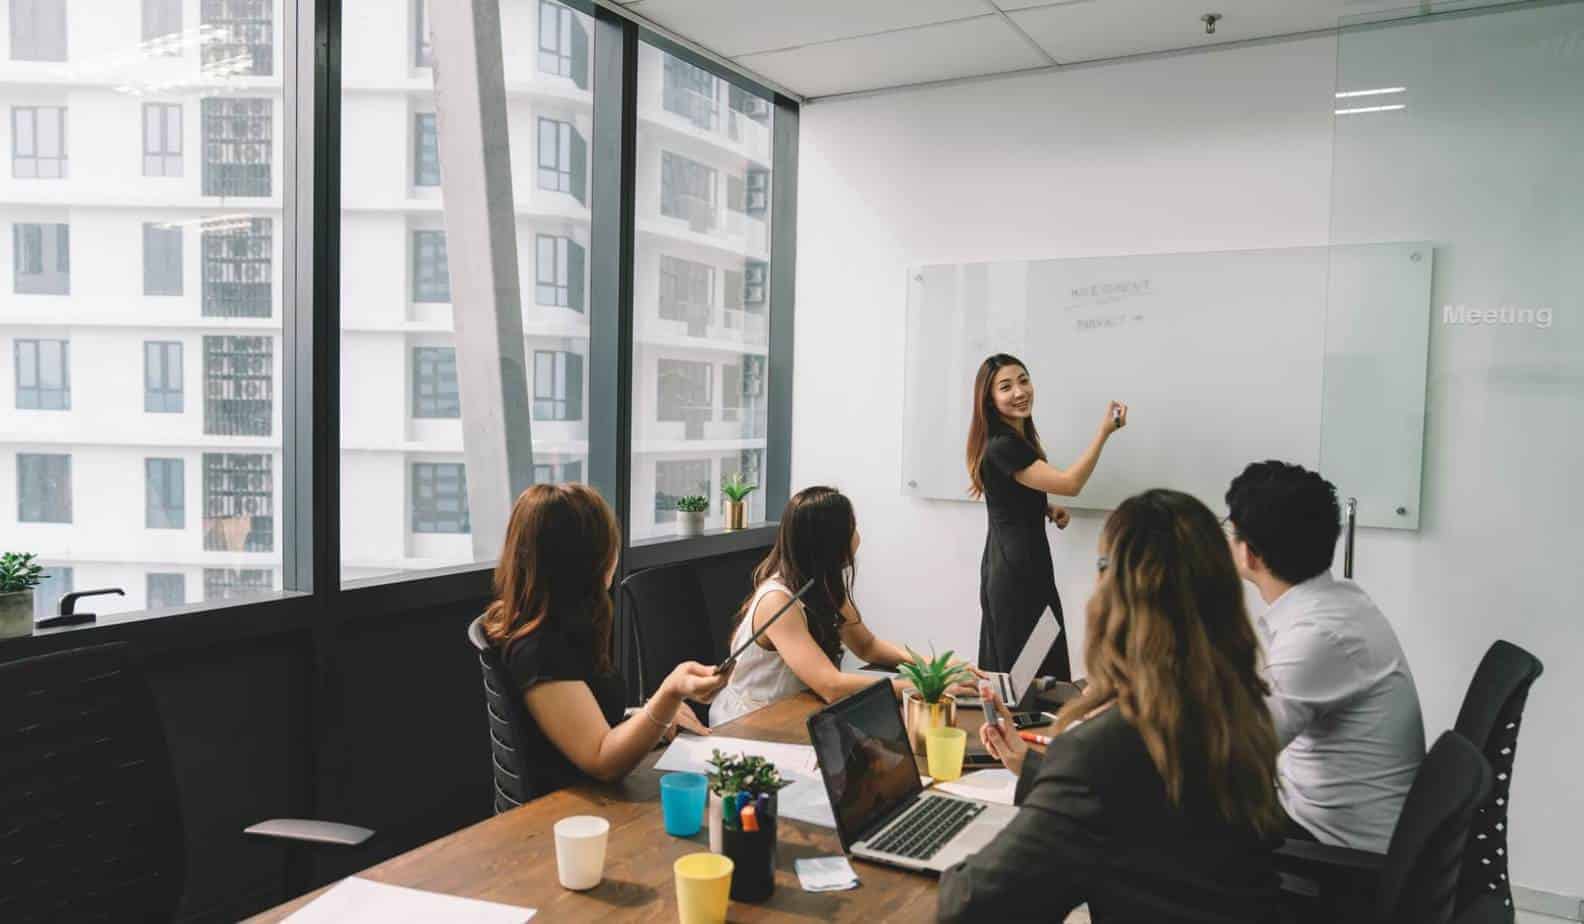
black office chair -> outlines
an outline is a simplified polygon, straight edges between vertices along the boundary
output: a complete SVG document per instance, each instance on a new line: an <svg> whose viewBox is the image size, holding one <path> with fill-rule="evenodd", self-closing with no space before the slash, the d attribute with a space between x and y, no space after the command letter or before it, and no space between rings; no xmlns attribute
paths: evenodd
<svg viewBox="0 0 1584 924"><path fill-rule="evenodd" d="M1499 640L1488 650L1474 674L1453 728L1482 752L1496 774L1492 794L1477 811L1459 884L1459 908L1472 903L1476 897L1489 894L1499 898L1511 921L1513 913L1508 852L1510 793L1519 726L1530 688L1543 671L1543 663L1521 647Z"/></svg>
<svg viewBox="0 0 1584 924"><path fill-rule="evenodd" d="M1490 793L1494 775L1487 761L1471 743L1452 730L1439 737L1419 768L1385 855L1310 842L1289 841L1279 850L1278 859L1290 901L1302 921L1372 921L1381 924L1450 924L1458 911L1458 883L1474 814Z"/></svg>
<svg viewBox="0 0 1584 924"><path fill-rule="evenodd" d="M526 803L549 790L536 777L534 763L528 758L525 743L531 739L527 732L528 718L515 682L505 668L499 652L484 634L482 615L469 624L468 637L476 652L481 669L488 716L492 761L494 813L499 814Z"/></svg>
<svg viewBox="0 0 1584 924"><path fill-rule="evenodd" d="M0 663L0 813L0 920L13 924L37 921L168 921L174 917L182 897L187 866L180 795L157 705L147 682L126 644L118 642ZM278 819L248 828L251 836L291 842L343 846L361 845L373 832L365 828L299 819Z"/></svg>
<svg viewBox="0 0 1584 924"><path fill-rule="evenodd" d="M1510 924L1515 917L1511 905L1494 893L1487 893L1479 896L1466 908L1461 911L1454 920L1453 924Z"/></svg>
<svg viewBox="0 0 1584 924"><path fill-rule="evenodd" d="M650 696L677 665L689 659L707 664L716 661L716 651L702 588L693 569L685 564L643 570L630 575L620 585L636 650L637 686L641 699ZM702 723L708 724L708 706L688 702Z"/></svg>

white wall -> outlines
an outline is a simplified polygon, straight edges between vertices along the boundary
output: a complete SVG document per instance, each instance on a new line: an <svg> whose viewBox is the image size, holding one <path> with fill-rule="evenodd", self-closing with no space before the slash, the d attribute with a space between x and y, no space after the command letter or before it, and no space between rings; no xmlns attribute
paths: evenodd
<svg viewBox="0 0 1584 924"><path fill-rule="evenodd" d="M977 651L978 571L986 523L977 504L906 499L899 490L906 267L911 264L1325 244L1330 233L1336 40L1315 39L815 104L804 108L802 126L793 484L834 483L854 497L864 541L859 557L858 602L877 632L910 643ZM1511 638L1549 662L1527 712L1513 804L1514 877L1521 886L1584 894L1573 839L1584 813L1576 776L1584 755L1571 705L1584 693L1572 656L1581 649L1580 525L1560 510L1576 510L1577 441L1561 421L1580 412L1578 358L1584 346L1576 316L1557 321L1554 365L1503 394L1498 344L1480 368L1451 375L1437 369L1453 337L1479 332L1433 329L1422 530L1401 536L1370 530L1360 534L1358 576L1394 621L1415 670L1431 737L1452 724L1466 682L1485 647L1497 637ZM1084 514L1051 540L1076 663L1080 662L1083 605L1092 581L1099 516ZM1548 413L1557 426L1492 438L1487 419L1520 407ZM1503 528L1501 544L1489 541L1484 527L1492 505L1533 525L1529 534ZM1118 435L1102 464L1125 464L1128 433ZM1093 424L1040 419L1043 430ZM1062 388L1059 372L1035 383L1046 390Z"/></svg>

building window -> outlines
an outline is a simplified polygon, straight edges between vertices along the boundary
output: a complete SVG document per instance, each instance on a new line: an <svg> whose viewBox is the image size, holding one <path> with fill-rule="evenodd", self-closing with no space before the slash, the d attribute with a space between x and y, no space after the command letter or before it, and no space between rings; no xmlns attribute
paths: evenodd
<svg viewBox="0 0 1584 924"><path fill-rule="evenodd" d="M149 458L145 460L146 473L146 529L181 529L185 527L184 464L181 458Z"/></svg>
<svg viewBox="0 0 1584 924"><path fill-rule="evenodd" d="M541 117L538 121L538 184L541 189L572 194L580 203L586 204L585 182L587 158L586 142L572 124L564 121Z"/></svg>
<svg viewBox="0 0 1584 924"><path fill-rule="evenodd" d="M686 220L691 230L702 232L714 229L716 214L716 170L683 156L665 150L661 159L661 193L660 210L662 215Z"/></svg>
<svg viewBox="0 0 1584 924"><path fill-rule="evenodd" d="M428 0L414 0L415 17L414 46L414 67L425 68L433 66L432 42L428 24Z"/></svg>
<svg viewBox="0 0 1584 924"><path fill-rule="evenodd" d="M268 218L243 218L208 227L202 233L203 282L202 313L205 317L270 317L272 312L272 220Z"/></svg>
<svg viewBox="0 0 1584 924"><path fill-rule="evenodd" d="M273 552L273 486L271 456L263 453L203 453L204 546L205 551L242 552Z"/></svg>
<svg viewBox="0 0 1584 924"><path fill-rule="evenodd" d="M748 260L744 266L743 300L746 305L753 306L763 306L767 301L768 264L762 261Z"/></svg>
<svg viewBox="0 0 1584 924"><path fill-rule="evenodd" d="M728 106L732 111L740 114L753 121L761 123L768 123L770 119L770 106L769 101L735 85L729 85L728 92Z"/></svg>
<svg viewBox="0 0 1584 924"><path fill-rule="evenodd" d="M35 621L59 615L59 605L61 598L75 590L74 569L70 567L56 566L43 569L39 582L34 589L33 614Z"/></svg>
<svg viewBox="0 0 1584 924"><path fill-rule="evenodd" d="M714 269L706 265L662 254L660 261L659 315L662 319L687 322L689 336L705 336L714 306Z"/></svg>
<svg viewBox="0 0 1584 924"><path fill-rule="evenodd" d="M150 177L178 177L183 175L182 105L169 103L144 103L143 108L143 174Z"/></svg>
<svg viewBox="0 0 1584 924"><path fill-rule="evenodd" d="M413 236L412 260L413 298L414 302L428 302L447 303L451 301L451 293L445 232L437 230L414 230Z"/></svg>
<svg viewBox="0 0 1584 924"><path fill-rule="evenodd" d="M53 106L12 107L13 176L19 178L61 178L67 175L66 136L66 108Z"/></svg>
<svg viewBox="0 0 1584 924"><path fill-rule="evenodd" d="M18 294L44 294L65 295L70 293L70 226L63 223L19 223L13 225L14 291Z"/></svg>
<svg viewBox="0 0 1584 924"><path fill-rule="evenodd" d="M207 336L203 337L204 356L205 406L204 433L210 435L270 436L272 432L273 391L273 339L269 336Z"/></svg>
<svg viewBox="0 0 1584 924"><path fill-rule="evenodd" d="M414 118L414 185L424 187L440 185L441 180L438 147L436 113L415 113Z"/></svg>
<svg viewBox="0 0 1584 924"><path fill-rule="evenodd" d="M72 522L71 456L67 454L47 454L17 453L18 518L20 522L55 523L68 523Z"/></svg>
<svg viewBox="0 0 1584 924"><path fill-rule="evenodd" d="M676 502L686 496L699 496L710 497L710 472L711 464L709 460L666 460L655 463L654 515L656 524L675 521Z"/></svg>
<svg viewBox="0 0 1584 924"><path fill-rule="evenodd" d="M769 178L769 171L761 168L750 167L743 177L727 176L727 207L733 211L746 214L753 217L763 218L768 212Z"/></svg>
<svg viewBox="0 0 1584 924"><path fill-rule="evenodd" d="M183 344L178 341L146 341L144 346L145 398L145 411L155 413L178 413L184 411L184 397L182 365Z"/></svg>
<svg viewBox="0 0 1584 924"><path fill-rule="evenodd" d="M533 417L540 420L573 421L582 419L583 371L583 358L580 354L564 351L535 350L534 355L534 392Z"/></svg>
<svg viewBox="0 0 1584 924"><path fill-rule="evenodd" d="M18 409L41 410L69 410L71 406L69 355L69 341L61 339L16 339L14 348L16 373L16 405Z"/></svg>
<svg viewBox="0 0 1584 924"><path fill-rule="evenodd" d="M586 90L589 58L589 42L588 33L579 16L570 9L552 0L539 0L539 55L538 68L542 73L572 78L578 87Z"/></svg>
<svg viewBox="0 0 1584 924"><path fill-rule="evenodd" d="M671 422L680 421L701 423L712 415L712 367L710 363L681 360L659 359L657 365L658 420Z"/></svg>
<svg viewBox="0 0 1584 924"><path fill-rule="evenodd" d="M664 57L663 74L662 103L665 110L681 116L702 130L713 131L717 126L719 116L718 91L719 81L714 75L679 58L669 54Z"/></svg>
<svg viewBox="0 0 1584 924"><path fill-rule="evenodd" d="M415 347L413 351L413 396L412 413L415 418L458 418L460 411L455 349L450 347Z"/></svg>
<svg viewBox="0 0 1584 924"><path fill-rule="evenodd" d="M181 55L180 34L182 30L182 0L142 0L142 37L145 50L160 54Z"/></svg>
<svg viewBox="0 0 1584 924"><path fill-rule="evenodd" d="M10 0L10 56L13 61L67 61L66 0Z"/></svg>
<svg viewBox="0 0 1584 924"><path fill-rule="evenodd" d="M185 575L181 573L167 573L151 572L146 575L146 609L156 609L184 605L186 601Z"/></svg>
<svg viewBox="0 0 1584 924"><path fill-rule="evenodd" d="M412 528L415 533L470 533L465 465L458 463L412 463Z"/></svg>
<svg viewBox="0 0 1584 924"><path fill-rule="evenodd" d="M251 595L272 593L273 588L273 572L269 569L204 568L204 601L224 600Z"/></svg>
<svg viewBox="0 0 1584 924"><path fill-rule="evenodd" d="M183 236L181 227L154 223L144 223L143 228L143 275L145 296L179 296L183 294L182 252Z"/></svg>
<svg viewBox="0 0 1584 924"><path fill-rule="evenodd" d="M203 38L202 67L207 76L270 76L273 72L273 33L272 0L201 0L200 9L201 34Z"/></svg>
<svg viewBox="0 0 1584 924"><path fill-rule="evenodd" d="M266 197L271 194L272 123L273 102L266 98L223 98L203 98L201 105L204 156L202 186L202 195L232 197L253 196Z"/></svg>
<svg viewBox="0 0 1584 924"><path fill-rule="evenodd" d="M743 406L752 406L752 400L762 395L764 378L763 372L764 360L761 356L743 355L740 364L727 364L722 367L722 421L739 421Z"/></svg>
<svg viewBox="0 0 1584 924"><path fill-rule="evenodd" d="M541 305L567 307L582 313L585 309L584 294L585 252L582 246L569 238L542 234L536 236L536 302Z"/></svg>

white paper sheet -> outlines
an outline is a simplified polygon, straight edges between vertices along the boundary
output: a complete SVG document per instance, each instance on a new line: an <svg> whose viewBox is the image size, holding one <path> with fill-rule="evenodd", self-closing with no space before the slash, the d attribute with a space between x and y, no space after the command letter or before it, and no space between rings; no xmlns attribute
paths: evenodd
<svg viewBox="0 0 1584 924"><path fill-rule="evenodd" d="M714 749L732 757L741 754L761 757L774 764L783 777L791 779L812 779L818 781L820 777L814 750L811 746L769 742L720 736L679 735L668 747L655 766L656 770L664 771L708 773L710 768L708 763Z"/></svg>
<svg viewBox="0 0 1584 924"><path fill-rule="evenodd" d="M846 890L859 886L859 880L848 859L844 856L795 859L795 868L802 888L809 892L820 892Z"/></svg>
<svg viewBox="0 0 1584 924"><path fill-rule="evenodd" d="M354 877L342 881L285 920L291 924L422 924L442 920L452 924L522 924L535 916L536 910L395 886Z"/></svg>
<svg viewBox="0 0 1584 924"><path fill-rule="evenodd" d="M935 783L934 788L946 793L990 803L1013 805L1018 777L1005 768L996 768L966 774L955 781Z"/></svg>

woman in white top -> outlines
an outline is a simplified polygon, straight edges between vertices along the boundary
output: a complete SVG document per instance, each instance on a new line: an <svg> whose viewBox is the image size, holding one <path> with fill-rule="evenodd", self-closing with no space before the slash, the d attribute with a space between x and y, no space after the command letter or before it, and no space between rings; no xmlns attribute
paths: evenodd
<svg viewBox="0 0 1584 924"><path fill-rule="evenodd" d="M839 669L844 648L862 661L890 667L909 659L903 647L877 637L867 628L853 601L851 592L856 552L860 542L853 507L845 495L830 487L808 487L791 498L783 511L775 547L754 571L755 590L743 607L729 647L733 652L790 600L796 588L813 579L812 588L739 657L727 687L719 693L710 710L710 725L715 726L808 689L829 703L874 684L874 676L845 673ZM972 693L971 685L961 692Z"/></svg>

